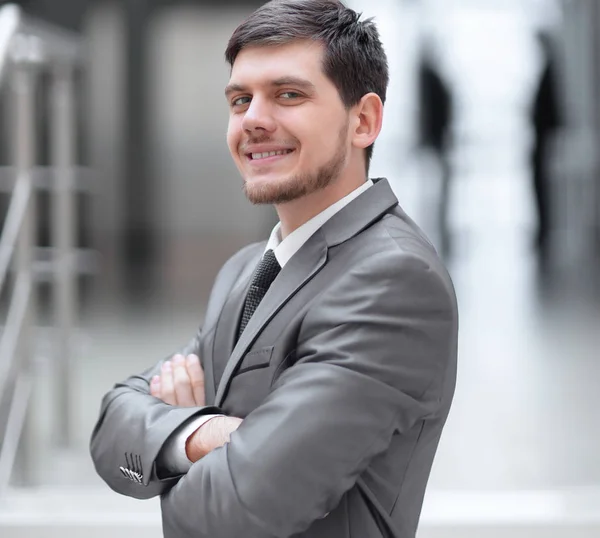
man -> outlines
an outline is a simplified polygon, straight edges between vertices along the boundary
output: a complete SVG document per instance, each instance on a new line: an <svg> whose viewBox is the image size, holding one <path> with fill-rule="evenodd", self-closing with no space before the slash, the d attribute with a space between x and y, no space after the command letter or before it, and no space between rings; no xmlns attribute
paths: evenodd
<svg viewBox="0 0 600 538"><path fill-rule="evenodd" d="M440 172L440 187L437 205L437 226L442 254L447 257L450 253L451 241L448 223L448 210L450 199L450 185L452 178L451 152L452 142L451 138L453 117L453 97L450 85L443 75L441 67L441 58L435 43L430 36L424 40L418 66L419 134L420 146L435 158L436 165Z"/></svg>
<svg viewBox="0 0 600 538"><path fill-rule="evenodd" d="M551 34L543 31L536 34L542 58L542 65L538 82L534 92L532 105L530 113L531 124L533 128L533 141L531 155L531 174L538 220L535 243L541 262L547 261L550 234L552 222L552 212L550 162L552 155L552 145L559 130L562 126L562 114L557 84L556 61Z"/></svg>
<svg viewBox="0 0 600 538"><path fill-rule="evenodd" d="M97 472L114 491L141 499L161 495L164 536L168 538L261 538L414 537L426 484L454 390L456 372L457 312L453 286L430 243L401 209L386 180L366 180L375 138L380 133L388 76L386 59L375 26L335 0L282 0L263 5L233 33L226 52L232 74L225 92L230 109L227 140L251 203L274 203L280 220L268 242L248 246L233 256L222 268L213 287L202 329L182 352L115 386L104 398L90 446Z"/></svg>

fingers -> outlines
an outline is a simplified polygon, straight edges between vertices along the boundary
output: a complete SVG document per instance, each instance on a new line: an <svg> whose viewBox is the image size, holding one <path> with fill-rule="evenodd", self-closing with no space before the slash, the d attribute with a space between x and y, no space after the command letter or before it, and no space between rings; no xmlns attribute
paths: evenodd
<svg viewBox="0 0 600 538"><path fill-rule="evenodd" d="M201 407L205 405L205 391L204 387L205 383L203 370L200 363L198 356L189 354L186 360L187 370L191 384L191 388L194 400L196 405Z"/></svg>
<svg viewBox="0 0 600 538"><path fill-rule="evenodd" d="M174 379L173 374L173 367L170 361L165 361L162 366L161 371L161 380L160 384L161 398L164 402L173 405L177 405L177 401L175 393Z"/></svg>
<svg viewBox="0 0 600 538"><path fill-rule="evenodd" d="M186 359L183 355L177 354L169 361L165 361L161 367L160 374L153 377L150 383L150 391L151 395L162 400L168 404L184 407L205 406L204 375L199 358L195 355L189 355Z"/></svg>
<svg viewBox="0 0 600 538"><path fill-rule="evenodd" d="M176 404L183 407L191 407L196 405L194 394L192 390L192 385L186 365L186 360L183 355L175 355L173 358L173 376Z"/></svg>

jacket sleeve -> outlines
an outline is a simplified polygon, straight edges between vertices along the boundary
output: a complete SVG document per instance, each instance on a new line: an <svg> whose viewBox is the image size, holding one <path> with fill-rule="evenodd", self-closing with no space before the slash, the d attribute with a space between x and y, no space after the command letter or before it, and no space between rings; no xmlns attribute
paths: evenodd
<svg viewBox="0 0 600 538"><path fill-rule="evenodd" d="M180 426L193 417L204 414L219 413L218 408L211 406L201 408L172 406L151 395L149 386L151 378L159 373L162 363L171 358L169 356L141 374L133 376L118 384L104 396L101 406L100 415L92 434L90 448L92 459L98 474L115 492L141 499L151 498L164 492L178 480L181 476L171 476L162 480L157 474L156 459L166 441ZM184 354L198 353L202 336L200 329L196 336L180 352Z"/></svg>
<svg viewBox="0 0 600 538"><path fill-rule="evenodd" d="M92 459L98 474L116 492L142 500L166 493L182 476L170 476L166 473L158 475L156 460L166 441L185 423L195 417L207 414L222 414L221 410L213 406L198 408L172 406L150 395L150 381L153 376L159 374L162 363L171 358L171 355L144 372L115 385L103 398L99 418L92 433L90 447ZM216 319L223 302L237 277L254 252L261 248L261 244L252 244L240 250L225 263L216 279L206 313L206 319ZM201 352L204 331L199 330L193 339L178 352L186 355L194 352L203 361ZM215 326L206 329L209 333Z"/></svg>
<svg viewBox="0 0 600 538"><path fill-rule="evenodd" d="M162 499L163 531L166 538L225 538L237 536L248 538L286 538L303 531L338 505L343 494L352 487L373 458L387 449L394 434L402 435L420 420L439 413L445 384L444 379L455 359L457 323L456 301L448 278L421 258L399 252L379 255L350 270L311 305L302 323L296 354L296 362L277 379L270 394L258 408L248 415L229 443L194 464L190 470Z"/></svg>

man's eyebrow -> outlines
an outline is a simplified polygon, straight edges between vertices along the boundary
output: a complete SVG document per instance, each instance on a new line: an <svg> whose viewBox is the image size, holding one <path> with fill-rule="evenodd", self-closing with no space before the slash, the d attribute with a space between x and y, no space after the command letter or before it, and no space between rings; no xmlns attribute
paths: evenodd
<svg viewBox="0 0 600 538"><path fill-rule="evenodd" d="M272 80L269 84L276 87L289 85L304 89L308 91L315 91L316 89L315 85L309 81L301 78L290 76L282 77ZM240 84L234 83L228 84L225 89L225 97L235 92L243 92L248 91L246 87Z"/></svg>
<svg viewBox="0 0 600 538"><path fill-rule="evenodd" d="M235 92L242 92L246 91L246 88L240 84L232 83L233 84L228 84L225 89L225 96L227 96Z"/></svg>
<svg viewBox="0 0 600 538"><path fill-rule="evenodd" d="M291 76L286 76L273 80L271 84L274 86L284 86L289 85L298 87L313 91L316 90L314 84L309 81L305 79L300 78Z"/></svg>

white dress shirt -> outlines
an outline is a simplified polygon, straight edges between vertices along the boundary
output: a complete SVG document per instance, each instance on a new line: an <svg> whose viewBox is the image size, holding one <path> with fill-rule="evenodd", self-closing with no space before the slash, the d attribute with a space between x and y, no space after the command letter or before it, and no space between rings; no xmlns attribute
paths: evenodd
<svg viewBox="0 0 600 538"><path fill-rule="evenodd" d="M333 204L295 230L282 240L281 235L281 222L275 226L266 245L265 252L270 249L274 251L275 256L282 269L307 240L330 219L337 213L357 197L373 185L373 181L369 179L362 185L343 198ZM188 438L199 428L210 420L221 415L204 415L191 420L183 425L178 431L167 440L161 452L161 461L163 466L173 473L180 474L186 473L193 463L187 458L186 445Z"/></svg>

